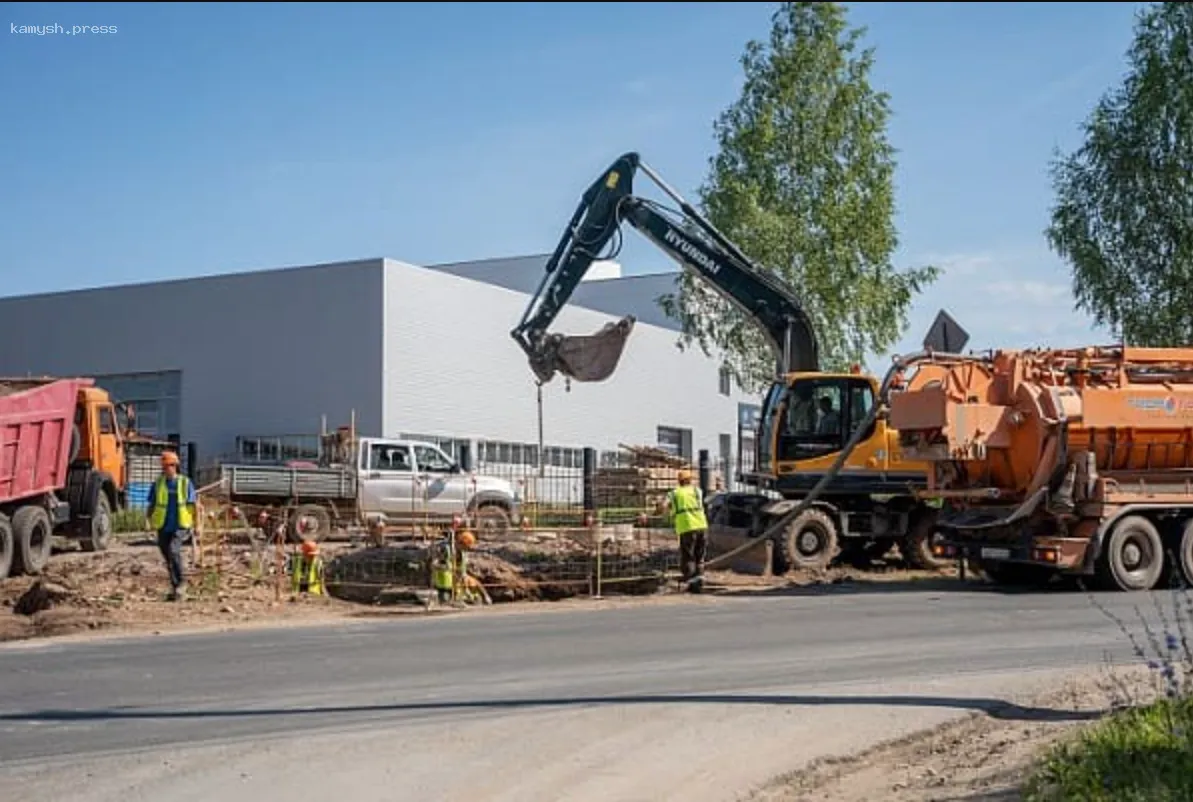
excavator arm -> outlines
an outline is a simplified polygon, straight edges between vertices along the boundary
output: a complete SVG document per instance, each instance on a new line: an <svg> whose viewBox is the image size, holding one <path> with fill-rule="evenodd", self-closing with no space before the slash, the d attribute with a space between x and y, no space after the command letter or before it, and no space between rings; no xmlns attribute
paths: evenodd
<svg viewBox="0 0 1193 802"><path fill-rule="evenodd" d="M792 290L777 277L759 268L640 159L637 153L622 154L588 189L547 264L545 274L522 319L511 334L525 352L540 383L549 382L556 372L581 382L603 381L614 371L635 321L631 315L589 336L565 336L547 331L594 262L602 259L601 253L620 233L621 224L628 223L683 267L705 281L765 331L775 352L778 372L810 372L819 370L818 342L810 321ZM633 180L640 169L680 206L681 215L633 194Z"/></svg>

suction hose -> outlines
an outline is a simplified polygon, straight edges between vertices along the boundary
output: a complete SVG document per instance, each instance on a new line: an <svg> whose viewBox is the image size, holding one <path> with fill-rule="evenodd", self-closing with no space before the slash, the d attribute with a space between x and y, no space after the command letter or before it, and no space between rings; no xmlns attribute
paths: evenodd
<svg viewBox="0 0 1193 802"><path fill-rule="evenodd" d="M784 515L761 534L742 545L706 562L705 568L714 568L751 549L757 548L758 544L768 539L775 539L820 496L826 486L835 478L871 425L876 421L881 409L885 406L890 388L899 372L916 362L929 357L959 358L959 355L945 354L935 354L924 351L896 358L880 386L878 400L862 423L858 425L830 468L809 492L793 509Z"/></svg>

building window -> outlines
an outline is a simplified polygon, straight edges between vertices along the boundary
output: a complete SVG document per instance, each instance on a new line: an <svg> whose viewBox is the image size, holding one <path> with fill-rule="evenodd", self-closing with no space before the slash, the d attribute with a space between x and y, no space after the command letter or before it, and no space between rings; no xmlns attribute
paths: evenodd
<svg viewBox="0 0 1193 802"><path fill-rule="evenodd" d="M108 392L116 402L129 405L134 413L131 422L126 419L138 433L162 439L180 439L181 425L180 397L181 393L181 371L164 371L143 373L99 375L95 377L96 384Z"/></svg>
<svg viewBox="0 0 1193 802"><path fill-rule="evenodd" d="M732 377L728 367L722 367L719 372L719 393L724 396L729 396L731 393Z"/></svg>
<svg viewBox="0 0 1193 802"><path fill-rule="evenodd" d="M720 458L723 460L727 460L731 458L732 454L732 435L728 434L719 434L719 448Z"/></svg>
<svg viewBox="0 0 1193 802"><path fill-rule="evenodd" d="M660 449L674 456L692 460L692 431L688 429L660 426L657 429L657 444Z"/></svg>

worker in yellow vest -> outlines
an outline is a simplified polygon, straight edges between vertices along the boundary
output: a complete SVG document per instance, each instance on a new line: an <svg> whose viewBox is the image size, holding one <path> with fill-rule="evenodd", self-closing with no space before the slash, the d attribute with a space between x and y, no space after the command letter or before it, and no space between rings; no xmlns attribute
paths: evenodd
<svg viewBox="0 0 1193 802"><path fill-rule="evenodd" d="M295 594L323 595L323 575L324 567L317 542L304 538L292 565L292 589Z"/></svg>
<svg viewBox="0 0 1193 802"><path fill-rule="evenodd" d="M703 569L706 552L708 526L704 508L704 501L701 489L692 485L692 472L685 469L678 472L678 486L668 493L667 500L670 521L680 541L681 578L688 592L700 593L703 586Z"/></svg>
<svg viewBox="0 0 1193 802"><path fill-rule="evenodd" d="M159 550L165 560L172 588L166 599L176 601L182 598L184 579L181 545L193 532L197 499L193 485L188 477L179 472L179 457L174 451L166 451L161 456L162 471L149 495L147 512L150 525L157 534Z"/></svg>

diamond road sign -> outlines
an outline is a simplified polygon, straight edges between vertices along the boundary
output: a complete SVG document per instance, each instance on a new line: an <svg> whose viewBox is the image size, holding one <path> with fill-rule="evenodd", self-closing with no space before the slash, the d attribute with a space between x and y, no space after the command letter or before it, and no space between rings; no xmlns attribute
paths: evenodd
<svg viewBox="0 0 1193 802"><path fill-rule="evenodd" d="M923 349L943 353L960 353L969 340L969 335L945 310L941 309L929 329L923 343Z"/></svg>

